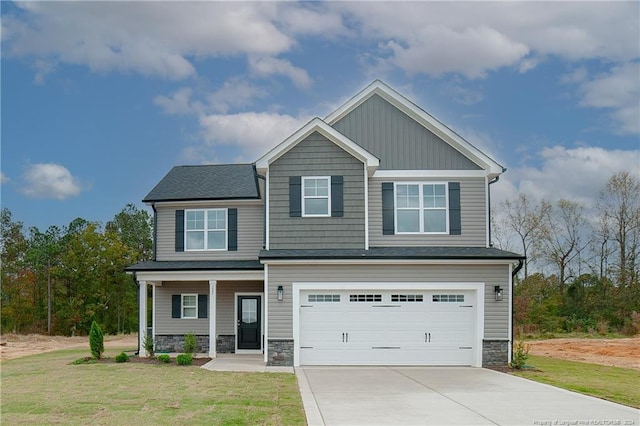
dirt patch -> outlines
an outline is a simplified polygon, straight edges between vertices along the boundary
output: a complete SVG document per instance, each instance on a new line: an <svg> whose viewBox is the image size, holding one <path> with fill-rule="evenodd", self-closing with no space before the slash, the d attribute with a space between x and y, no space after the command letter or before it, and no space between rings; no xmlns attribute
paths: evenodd
<svg viewBox="0 0 640 426"><path fill-rule="evenodd" d="M571 338L562 338L527 342L530 346L530 354L535 355L603 365L637 369L640 369L640 335L633 338L609 339Z"/></svg>
<svg viewBox="0 0 640 426"><path fill-rule="evenodd" d="M88 336L67 337L63 336L52 336L33 334L26 335L10 334L5 334L0 337L0 359L5 360L64 349L83 348L89 349ZM128 335L105 336L104 344L106 348L115 347L124 347L137 348L137 334L132 334Z"/></svg>

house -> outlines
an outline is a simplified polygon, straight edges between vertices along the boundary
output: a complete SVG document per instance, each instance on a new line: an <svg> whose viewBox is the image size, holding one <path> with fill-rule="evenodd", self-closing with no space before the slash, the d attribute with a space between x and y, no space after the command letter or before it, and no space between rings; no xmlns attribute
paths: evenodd
<svg viewBox="0 0 640 426"><path fill-rule="evenodd" d="M140 337L150 330L160 351L181 351L184 333L196 333L199 349L214 358L218 353L260 353L268 365L505 365L511 356L513 276L522 265L523 256L491 247L489 196L490 187L506 169L382 81L375 81L327 117L313 119L252 164L181 166L173 168L143 200L154 210L154 260L129 267L140 287ZM151 290L151 324L147 323L148 286Z"/></svg>

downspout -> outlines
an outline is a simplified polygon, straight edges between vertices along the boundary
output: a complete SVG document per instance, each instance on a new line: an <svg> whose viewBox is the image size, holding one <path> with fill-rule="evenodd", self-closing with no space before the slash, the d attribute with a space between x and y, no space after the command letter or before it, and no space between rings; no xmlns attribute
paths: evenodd
<svg viewBox="0 0 640 426"><path fill-rule="evenodd" d="M138 310L140 309L140 305L139 301L140 295L140 286L137 279L137 275L136 271L133 271L132 276L134 282L137 287L138 291L137 290L138 300ZM140 352L140 336L138 336L138 346L137 350L135 354L137 356L139 356ZM138 332L140 329L140 324L138 327ZM138 318L140 318L140 315L138 315Z"/></svg>
<svg viewBox="0 0 640 426"><path fill-rule="evenodd" d="M488 217L488 239L489 247L493 247L493 245L491 233L491 204L490 185L494 184L495 183L499 180L500 176L498 175L492 180L488 182L487 189L488 193L487 194L488 207L487 205ZM503 172L507 170L503 168Z"/></svg>
<svg viewBox="0 0 640 426"><path fill-rule="evenodd" d="M518 264L512 271L511 278L512 288L510 289L511 293L511 319L510 317L511 325L511 333L510 338L511 352L512 360L513 358L514 332L514 315L515 299L514 295L515 283L515 278L524 265L524 258L518 259Z"/></svg>
<svg viewBox="0 0 640 426"><path fill-rule="evenodd" d="M267 205L266 200L263 200L263 249L266 249L266 225L267 227L266 220L266 211ZM266 186L266 177L257 173L257 171L255 171L256 177L264 181ZM254 171L255 169L255 164L254 166ZM259 189L259 184L258 186L258 191Z"/></svg>
<svg viewBox="0 0 640 426"><path fill-rule="evenodd" d="M157 211L155 207L155 203L151 203L151 207L152 207L154 213L153 226L153 256L152 260L156 262L157 256Z"/></svg>

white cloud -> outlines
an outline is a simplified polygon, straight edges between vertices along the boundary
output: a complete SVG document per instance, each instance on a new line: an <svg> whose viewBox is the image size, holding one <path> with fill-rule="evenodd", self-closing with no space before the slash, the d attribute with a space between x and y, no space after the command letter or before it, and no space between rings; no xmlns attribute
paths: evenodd
<svg viewBox="0 0 640 426"><path fill-rule="evenodd" d="M312 82L306 70L292 65L289 61L271 57L249 57L249 67L253 73L260 76L283 75L289 78L296 86L296 87L305 89L311 86Z"/></svg>
<svg viewBox="0 0 640 426"><path fill-rule="evenodd" d="M244 79L238 78L234 78L225 82L222 87L206 96L208 106L210 111L221 113L226 113L232 108L239 108L252 104L253 100L257 98L261 98L267 95L266 91L256 86L251 84Z"/></svg>
<svg viewBox="0 0 640 426"><path fill-rule="evenodd" d="M61 200L78 195L83 189L78 179L73 176L68 169L61 165L53 163L39 163L28 166L24 174L24 180L25 184L21 191L26 195L33 198L47 198Z"/></svg>
<svg viewBox="0 0 640 426"><path fill-rule="evenodd" d="M202 104L191 101L192 89L185 87L176 91L169 96L159 95L154 98L153 102L162 108L165 113L175 115L187 115L200 112L202 108Z"/></svg>
<svg viewBox="0 0 640 426"><path fill-rule="evenodd" d="M285 139L311 118L304 117L296 117L267 112L249 112L225 115L214 114L200 117L200 121L203 137L208 147L219 147L225 145L234 145L240 147L243 153L254 160Z"/></svg>
<svg viewBox="0 0 640 426"><path fill-rule="evenodd" d="M640 133L640 63L634 62L612 68L608 73L597 76L593 80L582 83L580 90L582 97L580 105L588 107L612 109L611 115L616 124L616 133L627 134Z"/></svg>
<svg viewBox="0 0 640 426"><path fill-rule="evenodd" d="M588 147L568 148L561 146L555 146L550 148L545 148L538 154L542 164L538 167L527 166L510 170L502 176L498 184L492 186L492 194L493 202L498 203L507 198L515 198L520 193L525 193L533 199L544 199L554 202L562 198L569 199L583 203L588 207L593 207L600 192L611 175L624 169L640 177L640 150L609 150L598 147Z"/></svg>
<svg viewBox="0 0 640 426"><path fill-rule="evenodd" d="M11 181L10 180L3 172L2 172L0 172L0 184L5 184Z"/></svg>

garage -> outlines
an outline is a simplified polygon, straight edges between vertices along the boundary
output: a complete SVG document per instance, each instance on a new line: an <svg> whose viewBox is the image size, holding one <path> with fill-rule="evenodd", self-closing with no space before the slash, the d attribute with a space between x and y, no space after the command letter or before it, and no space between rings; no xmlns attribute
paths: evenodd
<svg viewBox="0 0 640 426"><path fill-rule="evenodd" d="M299 288L297 296L298 314L294 320L299 338L297 348L298 365L478 365L479 336L481 329L477 294L482 285L461 285L438 288L433 286L425 287L412 286L391 288L378 285L367 287L361 284L348 288L342 286L307 288Z"/></svg>

